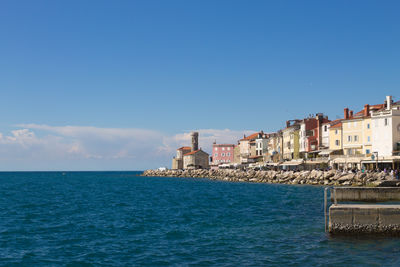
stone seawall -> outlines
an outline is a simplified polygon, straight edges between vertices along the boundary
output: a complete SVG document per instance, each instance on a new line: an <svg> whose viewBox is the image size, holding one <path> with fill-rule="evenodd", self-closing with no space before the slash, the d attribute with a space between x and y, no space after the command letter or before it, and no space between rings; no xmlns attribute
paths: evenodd
<svg viewBox="0 0 400 267"><path fill-rule="evenodd" d="M142 176L174 177L191 178L206 178L214 180L218 180L234 182L274 183L285 184L308 184L312 185L353 186L378 186L393 179L390 175L383 172L378 173L374 172L368 173L364 173L360 172L356 173L347 173L340 171L331 170L327 171L311 170L313 171L300 171L296 172L292 171L260 171L248 170L248 171L228 169L222 169L218 170L148 170L143 172ZM399 183L395 183L395 187L400 185L400 180Z"/></svg>

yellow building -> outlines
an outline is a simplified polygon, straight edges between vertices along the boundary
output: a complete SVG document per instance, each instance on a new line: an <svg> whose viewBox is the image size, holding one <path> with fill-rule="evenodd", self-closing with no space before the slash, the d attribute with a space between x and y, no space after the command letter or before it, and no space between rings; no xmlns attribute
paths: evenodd
<svg viewBox="0 0 400 267"><path fill-rule="evenodd" d="M347 108L344 110L345 118L342 122L343 140L343 146L344 154L349 156L358 155L370 156L372 152L372 132L370 112L382 108L383 104L381 105L365 105L363 110L353 115L353 112L348 110Z"/></svg>
<svg viewBox="0 0 400 267"><path fill-rule="evenodd" d="M300 129L300 121L298 120L295 120L291 121L287 121L286 124L286 128L282 130L283 142L283 159L290 160L299 158L300 142L299 143Z"/></svg>
<svg viewBox="0 0 400 267"><path fill-rule="evenodd" d="M282 134L279 130L279 132L275 133L269 135L267 142L267 153L265 157L264 161L269 162L278 162L282 159L281 154Z"/></svg>
<svg viewBox="0 0 400 267"><path fill-rule="evenodd" d="M363 154L364 154L368 157L370 157L372 154L372 134L371 117L368 117L364 119L363 139L364 137L363 144Z"/></svg>
<svg viewBox="0 0 400 267"><path fill-rule="evenodd" d="M293 159L299 159L300 157L300 152L299 154L300 148L300 144L299 140L300 134L300 129L293 131L291 139L293 140Z"/></svg>
<svg viewBox="0 0 400 267"><path fill-rule="evenodd" d="M330 127L329 130L329 149L333 151L338 151L343 149L343 143L342 128L342 124L341 120L337 120L337 121L332 122Z"/></svg>

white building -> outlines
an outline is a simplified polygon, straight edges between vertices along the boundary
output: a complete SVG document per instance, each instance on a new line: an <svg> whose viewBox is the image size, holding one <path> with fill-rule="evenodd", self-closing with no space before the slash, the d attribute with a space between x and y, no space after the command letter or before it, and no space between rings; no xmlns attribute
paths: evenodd
<svg viewBox="0 0 400 267"><path fill-rule="evenodd" d="M256 156L264 156L268 151L268 139L263 137L255 140L256 144Z"/></svg>
<svg viewBox="0 0 400 267"><path fill-rule="evenodd" d="M327 122L322 124L321 131L322 136L321 139L321 147L325 148L329 148L329 134L330 122Z"/></svg>
<svg viewBox="0 0 400 267"><path fill-rule="evenodd" d="M393 103L391 96L386 96L385 108L375 111L371 112L372 140L372 153L378 152L378 157L389 157L399 155L400 147L400 101Z"/></svg>
<svg viewBox="0 0 400 267"><path fill-rule="evenodd" d="M306 152L307 144L307 140L306 123L303 121L300 125L299 142L299 149L300 153L304 153Z"/></svg>

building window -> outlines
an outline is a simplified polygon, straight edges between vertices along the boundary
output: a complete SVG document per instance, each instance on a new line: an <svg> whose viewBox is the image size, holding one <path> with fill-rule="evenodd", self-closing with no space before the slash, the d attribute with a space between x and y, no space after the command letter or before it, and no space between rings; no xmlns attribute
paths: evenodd
<svg viewBox="0 0 400 267"><path fill-rule="evenodd" d="M335 134L337 135L338 134L338 130L335 130Z"/></svg>
<svg viewBox="0 0 400 267"><path fill-rule="evenodd" d="M357 142L358 140L358 136L356 134L354 137L354 141Z"/></svg>
<svg viewBox="0 0 400 267"><path fill-rule="evenodd" d="M388 124L388 120L389 119L385 118L384 125L387 126Z"/></svg>
<svg viewBox="0 0 400 267"><path fill-rule="evenodd" d="M219 148L215 147L214 150L217 151L218 149Z"/></svg>
<svg viewBox="0 0 400 267"><path fill-rule="evenodd" d="M368 148L366 151L367 156L369 153L370 155L370 150Z"/></svg>
<svg viewBox="0 0 400 267"><path fill-rule="evenodd" d="M327 126L325 124L324 129L325 133L327 130Z"/></svg>
<svg viewBox="0 0 400 267"><path fill-rule="evenodd" d="M223 154L220 156L224 157L225 155L225 153L221 153Z"/></svg>
<svg viewBox="0 0 400 267"><path fill-rule="evenodd" d="M214 156L217 157L218 157L218 153L215 153Z"/></svg>
<svg viewBox="0 0 400 267"><path fill-rule="evenodd" d="M227 150L230 151L230 147L228 147Z"/></svg>
<svg viewBox="0 0 400 267"><path fill-rule="evenodd" d="M368 142L370 142L370 136L367 137Z"/></svg>
<svg viewBox="0 0 400 267"><path fill-rule="evenodd" d="M369 130L370 128L370 124L368 122L367 127Z"/></svg>
<svg viewBox="0 0 400 267"><path fill-rule="evenodd" d="M231 155L229 151L226 155L229 156Z"/></svg>
<svg viewBox="0 0 400 267"><path fill-rule="evenodd" d="M349 134L348 138L348 142L351 142L352 140L352 138Z"/></svg>
<svg viewBox="0 0 400 267"><path fill-rule="evenodd" d="M228 160L226 161L229 163L232 161Z"/></svg>
<svg viewBox="0 0 400 267"><path fill-rule="evenodd" d="M354 127L357 127L357 122L355 120L354 125Z"/></svg>
<svg viewBox="0 0 400 267"><path fill-rule="evenodd" d="M340 141L338 140L336 140L335 143L336 146L339 146L340 145Z"/></svg>
<svg viewBox="0 0 400 267"><path fill-rule="evenodd" d="M225 149L225 147L222 147L223 152Z"/></svg>

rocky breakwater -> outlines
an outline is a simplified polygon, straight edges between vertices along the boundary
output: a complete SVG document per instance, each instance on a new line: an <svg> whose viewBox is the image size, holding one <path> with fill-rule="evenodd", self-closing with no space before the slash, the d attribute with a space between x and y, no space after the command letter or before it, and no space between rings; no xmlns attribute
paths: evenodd
<svg viewBox="0 0 400 267"><path fill-rule="evenodd" d="M275 171L271 170L265 171L245 170L223 169L217 170L147 170L143 172L142 176L171 177L194 178L206 178L214 180L218 180L234 182L272 183L287 184L301 184L318 185L351 186L378 186L394 179L390 175L383 172L372 172L364 173L360 172L354 173L333 170L325 171L316 170L308 171Z"/></svg>

